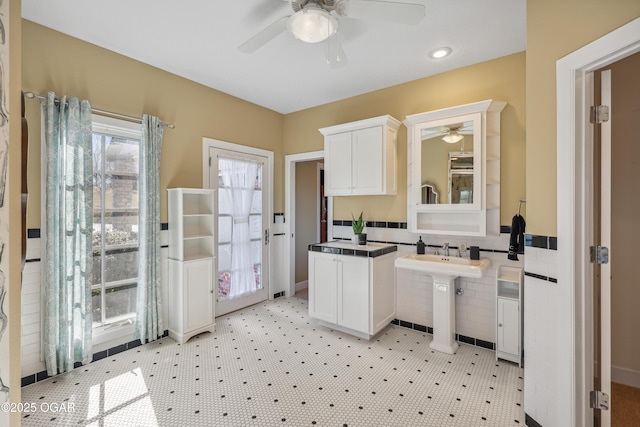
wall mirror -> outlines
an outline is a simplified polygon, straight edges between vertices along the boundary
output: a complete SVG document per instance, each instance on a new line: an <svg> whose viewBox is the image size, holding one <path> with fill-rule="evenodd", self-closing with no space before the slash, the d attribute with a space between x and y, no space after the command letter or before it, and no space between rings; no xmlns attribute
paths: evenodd
<svg viewBox="0 0 640 427"><path fill-rule="evenodd" d="M479 147L479 133L473 131L480 126L480 113L471 116L460 117L460 121L452 122L448 119L434 123L427 122L419 126L420 138L420 174L419 178L420 188L420 204L427 205L472 205L477 209L481 208L478 203L480 191L476 191L476 196L474 200L474 187L478 190L481 168L474 169L475 156L481 154L474 151L474 147Z"/></svg>
<svg viewBox="0 0 640 427"><path fill-rule="evenodd" d="M407 116L404 122L407 127L408 149L408 229L417 233L482 236L499 233L500 177L500 114L506 103L490 100Z"/></svg>

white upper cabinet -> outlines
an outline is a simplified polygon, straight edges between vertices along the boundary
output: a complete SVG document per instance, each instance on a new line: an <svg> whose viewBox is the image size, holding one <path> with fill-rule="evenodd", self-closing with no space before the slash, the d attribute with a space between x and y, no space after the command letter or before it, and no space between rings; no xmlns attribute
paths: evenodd
<svg viewBox="0 0 640 427"><path fill-rule="evenodd" d="M394 195L397 191L397 131L401 123L389 115L323 128L319 130L325 137L324 147L325 151L325 195L330 196L361 195Z"/></svg>

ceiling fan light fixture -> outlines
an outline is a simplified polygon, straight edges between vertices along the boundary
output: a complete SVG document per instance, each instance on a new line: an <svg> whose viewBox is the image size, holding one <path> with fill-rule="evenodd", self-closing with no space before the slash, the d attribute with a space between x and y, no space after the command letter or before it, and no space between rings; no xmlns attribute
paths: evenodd
<svg viewBox="0 0 640 427"><path fill-rule="evenodd" d="M452 53L452 49L448 47L441 47L434 50L429 53L429 57L433 59L440 59L445 57Z"/></svg>
<svg viewBox="0 0 640 427"><path fill-rule="evenodd" d="M325 10L321 9L314 5L310 5L295 13L288 19L287 24L289 31L293 34L295 38L308 43L317 43L325 40L332 35L336 33L338 26L337 20Z"/></svg>
<svg viewBox="0 0 640 427"><path fill-rule="evenodd" d="M464 139L463 135L458 133L456 130L452 130L446 135L441 139L446 142L451 144L459 142Z"/></svg>

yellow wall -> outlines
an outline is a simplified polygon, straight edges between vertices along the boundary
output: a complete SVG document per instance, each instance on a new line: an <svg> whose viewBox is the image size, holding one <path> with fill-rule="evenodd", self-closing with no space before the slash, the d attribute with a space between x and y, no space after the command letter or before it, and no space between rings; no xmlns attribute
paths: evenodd
<svg viewBox="0 0 640 427"><path fill-rule="evenodd" d="M202 187L202 138L207 137L273 151L275 160L275 172L274 211L284 211L282 146L283 116L277 113L139 62L27 21L23 19L22 78L22 89L45 95L50 89L60 95L64 94L90 100L92 107L138 117L145 113L158 116L166 122L175 124L176 128L164 132L160 180L161 193L161 222L167 222L167 199L164 189L172 187ZM27 114L30 139L28 228L40 228L40 104L36 100L27 101Z"/></svg>
<svg viewBox="0 0 640 427"><path fill-rule="evenodd" d="M488 99L508 101L508 107L503 111L502 178L502 224L509 224L518 199L525 196L525 54L521 53L291 114L285 116L98 47L27 21L23 21L23 51L22 86L24 90L44 94L49 90L91 100L92 107L134 116L144 113L156 115L165 121L176 124L176 130L165 130L161 168L161 190L171 187L200 187L202 183L201 149L203 136L275 151L274 211L284 211L283 155L323 149L323 140L318 128L389 113L402 121L406 115ZM367 220L406 221L406 129L402 125L398 135L398 196L338 198L335 203L334 218L349 218L351 212L364 210ZM28 228L38 228L40 223L40 107L38 101L28 101L27 109L30 131L30 163L29 174L30 196ZM161 221L166 222L166 198L163 193L161 204Z"/></svg>
<svg viewBox="0 0 640 427"><path fill-rule="evenodd" d="M640 0L618 0L614 1L596 0L533 0L527 2L527 32L526 71L527 77L526 90L527 132L526 162L527 224L527 233L553 236L557 235L556 224L556 61L640 16Z"/></svg>
<svg viewBox="0 0 640 427"><path fill-rule="evenodd" d="M525 53L518 53L464 68L395 86L317 107L286 115L284 122L284 154L292 154L323 149L323 138L317 129L324 127L387 114L402 120L408 115L489 99L504 101L508 103L502 114L501 179L501 224L510 226L511 218L517 209L518 200L525 196ZM365 221L406 221L406 167L407 161L406 128L402 125L398 132L398 194L394 196L376 196L334 197L334 219L350 219L352 213L365 212Z"/></svg>

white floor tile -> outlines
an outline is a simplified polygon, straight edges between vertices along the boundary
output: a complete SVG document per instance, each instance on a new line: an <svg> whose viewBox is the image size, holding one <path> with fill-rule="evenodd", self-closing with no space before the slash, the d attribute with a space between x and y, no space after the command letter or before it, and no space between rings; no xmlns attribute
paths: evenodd
<svg viewBox="0 0 640 427"><path fill-rule="evenodd" d="M205 333L181 345L168 338L108 357L68 373L22 388L23 403L36 403L37 412L23 414L22 426L60 425L101 426L393 426L493 426L524 425L522 370L510 362L496 361L494 352L462 344L454 356L429 350L430 335L391 325L372 341L362 340L318 325L308 317L307 301L299 298L280 298L218 318L216 334ZM73 404L73 412L43 411L43 404Z"/></svg>

